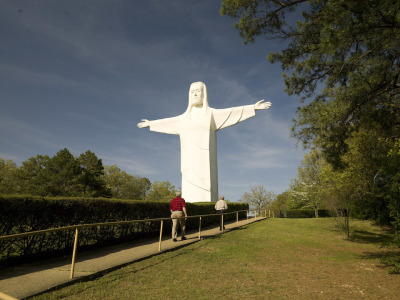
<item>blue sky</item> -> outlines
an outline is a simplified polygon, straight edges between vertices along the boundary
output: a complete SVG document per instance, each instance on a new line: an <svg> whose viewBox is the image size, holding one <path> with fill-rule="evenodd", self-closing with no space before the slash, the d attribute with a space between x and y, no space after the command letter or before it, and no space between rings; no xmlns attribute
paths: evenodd
<svg viewBox="0 0 400 300"><path fill-rule="evenodd" d="M220 1L212 0L92 0L1 0L0 8L0 158L12 160L18 164L37 154L53 156L61 149L68 148L75 157L88 150L92 151L107 165L115 164L129 174L147 177L152 181L168 181L177 187L181 186L179 136L149 132L148 128L138 129L137 124L143 118L151 120L175 116L184 112L187 108L189 87L192 82L201 81L207 85L210 107L223 108L253 104L262 98L273 103L269 110L257 112L255 117L218 132L219 192L232 201L236 201L253 186L261 185L278 194L287 189L291 179L295 177L304 152L290 136L291 121L299 104L297 98L286 95L280 66L270 64L266 58L270 51L279 51L283 45L278 42L259 39L253 44L243 45L232 18L219 15Z"/></svg>

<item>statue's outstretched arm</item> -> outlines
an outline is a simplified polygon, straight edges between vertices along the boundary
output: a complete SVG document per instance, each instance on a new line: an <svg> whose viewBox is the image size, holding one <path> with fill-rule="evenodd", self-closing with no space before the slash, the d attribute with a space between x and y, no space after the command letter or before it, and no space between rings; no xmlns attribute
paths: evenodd
<svg viewBox="0 0 400 300"><path fill-rule="evenodd" d="M269 102L264 102L264 99L263 99L259 101L255 104L254 105L255 110L260 110L269 109L271 105L271 102L267 101Z"/></svg>
<svg viewBox="0 0 400 300"><path fill-rule="evenodd" d="M142 119L140 123L136 125L140 128L149 127L150 130L162 133L173 134L179 134L179 124L180 116L175 117L161 119L151 121L146 119Z"/></svg>
<svg viewBox="0 0 400 300"><path fill-rule="evenodd" d="M149 127L150 125L150 121L146 119L142 119L141 121L143 121L139 123L136 125L140 128Z"/></svg>
<svg viewBox="0 0 400 300"><path fill-rule="evenodd" d="M267 109L271 106L271 102L264 102L264 100L261 100L256 103L252 105L248 105L230 108L224 109L213 109L213 113L216 126L216 131L236 124L254 116L256 110L263 110Z"/></svg>

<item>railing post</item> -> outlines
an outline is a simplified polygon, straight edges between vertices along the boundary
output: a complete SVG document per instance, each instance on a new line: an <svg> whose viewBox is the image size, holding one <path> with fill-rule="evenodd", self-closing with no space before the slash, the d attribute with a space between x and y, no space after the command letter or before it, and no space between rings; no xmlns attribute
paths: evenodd
<svg viewBox="0 0 400 300"><path fill-rule="evenodd" d="M247 221L249 218L249 211L248 210L246 211Z"/></svg>
<svg viewBox="0 0 400 300"><path fill-rule="evenodd" d="M161 220L160 231L159 246L159 253L161 250L162 235L163 231L163 220Z"/></svg>
<svg viewBox="0 0 400 300"><path fill-rule="evenodd" d="M199 234L198 238L200 241L201 237L201 219L202 219L200 215L199 220Z"/></svg>
<svg viewBox="0 0 400 300"><path fill-rule="evenodd" d="M238 218L239 220L238 216L238 212L236 212L236 222L238 227Z"/></svg>
<svg viewBox="0 0 400 300"><path fill-rule="evenodd" d="M221 219L222 225L221 223L222 227L222 231L224 232L224 216L222 213L221 218Z"/></svg>
<svg viewBox="0 0 400 300"><path fill-rule="evenodd" d="M72 279L74 275L75 262L77 246L78 242L78 238L79 230L80 229L76 228L75 233L74 245L73 250L72 263L71 268L70 279Z"/></svg>

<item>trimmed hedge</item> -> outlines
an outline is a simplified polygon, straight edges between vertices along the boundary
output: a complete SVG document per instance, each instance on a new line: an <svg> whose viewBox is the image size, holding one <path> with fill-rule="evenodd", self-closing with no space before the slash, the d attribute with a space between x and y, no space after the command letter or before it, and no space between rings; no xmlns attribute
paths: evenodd
<svg viewBox="0 0 400 300"><path fill-rule="evenodd" d="M164 218L170 218L169 202L155 202L98 198L55 198L32 196L0 196L0 236L74 225L122 221ZM37 259L71 253L74 239L74 230L69 230L37 235L29 237L10 240L0 241L0 266L8 265ZM138 238L159 236L160 221L150 221L127 225L102 226L80 229L79 236L79 251L89 248L129 241ZM214 203L187 203L188 216L214 214ZM220 222L218 216L202 217L202 227ZM228 212L248 209L248 205L241 203L229 203ZM189 218L186 225L187 230L199 228L199 218ZM167 236L171 234L172 222L164 222L163 233ZM225 215L225 220L235 220L236 214ZM246 218L245 212L239 214L239 218Z"/></svg>
<svg viewBox="0 0 400 300"><path fill-rule="evenodd" d="M315 218L315 211L312 209L293 209L295 210L291 210L287 211L286 216L286 218ZM328 210L321 209L319 210L318 211L318 217L331 217L332 215L330 211Z"/></svg>

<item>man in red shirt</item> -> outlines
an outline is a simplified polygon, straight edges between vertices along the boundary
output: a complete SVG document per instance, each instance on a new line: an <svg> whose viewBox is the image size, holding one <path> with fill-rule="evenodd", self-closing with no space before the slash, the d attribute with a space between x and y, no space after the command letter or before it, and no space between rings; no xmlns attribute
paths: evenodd
<svg viewBox="0 0 400 300"><path fill-rule="evenodd" d="M173 222L172 231L172 238L175 243L177 240L177 224L179 220L182 236L181 240L186 240L185 234L185 230L187 215L185 199L181 198L181 193L182 192L178 191L175 198L171 200L170 205L171 216Z"/></svg>

